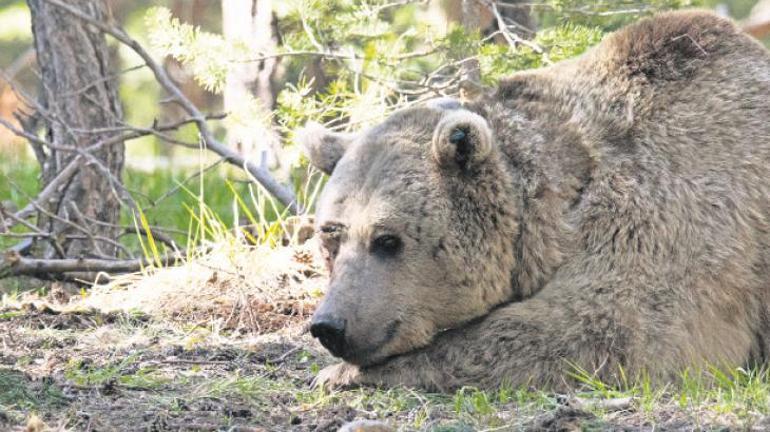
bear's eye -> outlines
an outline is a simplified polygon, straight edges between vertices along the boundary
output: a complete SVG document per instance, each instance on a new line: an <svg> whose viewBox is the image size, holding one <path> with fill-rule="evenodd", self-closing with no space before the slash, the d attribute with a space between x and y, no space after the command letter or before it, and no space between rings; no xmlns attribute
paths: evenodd
<svg viewBox="0 0 770 432"><path fill-rule="evenodd" d="M321 227L320 230L323 234L334 234L339 233L340 229L341 229L340 225L336 224L328 224Z"/></svg>
<svg viewBox="0 0 770 432"><path fill-rule="evenodd" d="M403 245L401 239L395 235L385 234L375 238L371 245L371 253L383 257L392 257L399 253Z"/></svg>

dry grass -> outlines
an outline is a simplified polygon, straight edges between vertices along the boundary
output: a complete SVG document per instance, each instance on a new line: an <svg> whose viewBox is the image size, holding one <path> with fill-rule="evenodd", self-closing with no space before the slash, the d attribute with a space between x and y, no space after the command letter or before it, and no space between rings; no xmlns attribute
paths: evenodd
<svg viewBox="0 0 770 432"><path fill-rule="evenodd" d="M303 321L312 313L324 287L324 269L318 256L316 243L312 240L300 245L272 248L265 245L251 246L221 243L213 247L210 253L192 259L183 265L120 277L105 285L94 287L85 298L74 303L75 307L94 308L103 311L139 312L180 322L196 324L216 323L223 329L244 332L267 333Z"/></svg>

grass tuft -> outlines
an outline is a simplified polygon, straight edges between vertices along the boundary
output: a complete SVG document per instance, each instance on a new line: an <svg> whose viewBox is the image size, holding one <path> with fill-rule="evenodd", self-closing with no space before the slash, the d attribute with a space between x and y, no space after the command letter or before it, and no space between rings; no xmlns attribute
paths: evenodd
<svg viewBox="0 0 770 432"><path fill-rule="evenodd" d="M67 400L62 391L49 380L43 380L38 382L34 382L23 373L15 370L4 369L0 369L0 408L4 408L9 410L18 409L31 409L52 408L65 405Z"/></svg>

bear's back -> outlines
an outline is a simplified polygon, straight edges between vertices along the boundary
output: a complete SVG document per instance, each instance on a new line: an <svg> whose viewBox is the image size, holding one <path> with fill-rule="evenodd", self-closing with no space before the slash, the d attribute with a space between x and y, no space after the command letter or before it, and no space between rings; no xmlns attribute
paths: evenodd
<svg viewBox="0 0 770 432"><path fill-rule="evenodd" d="M572 203L581 248L617 266L635 261L634 267L644 272L667 274L671 281L681 278L695 280L702 271L733 264L736 270L725 279L753 279L756 269L770 267L770 120L770 57L765 49L726 20L708 12L689 11L660 14L619 30L579 58L539 70L519 73L502 82L493 98L526 121L502 145L513 161L522 153L531 155L554 176L567 175L577 155L586 174L579 176L581 197ZM533 150L526 144L533 134L546 150Z"/></svg>
<svg viewBox="0 0 770 432"><path fill-rule="evenodd" d="M580 94L582 85L593 85L600 89L598 97L594 101L600 114L594 117L598 128L606 127L602 121L609 121L614 129L600 145L605 144L607 153L632 154L654 163L650 168L677 176L693 176L740 172L748 169L770 174L770 79L770 55L757 42L741 32L732 22L708 12L687 11L668 13L644 20L611 35L590 54L576 62L577 75L587 77L587 82L574 81L574 94Z"/></svg>

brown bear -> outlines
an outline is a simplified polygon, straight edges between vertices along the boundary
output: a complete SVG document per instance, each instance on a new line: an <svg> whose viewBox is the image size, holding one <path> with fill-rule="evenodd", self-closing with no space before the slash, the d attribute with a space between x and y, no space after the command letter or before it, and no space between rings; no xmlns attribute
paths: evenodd
<svg viewBox="0 0 770 432"><path fill-rule="evenodd" d="M444 99L398 112L379 125L354 134L338 134L310 124L301 135L313 165L331 175L317 207L317 228L330 271L330 286L311 323L311 332L331 353L347 362L323 370L317 379L327 386L358 384L406 385L444 391L467 385L491 389L504 383L563 386L574 367L609 381L621 370L626 376L645 374L660 380L672 378L689 366L762 364L770 353L770 55L729 21L704 11L663 13L629 26L609 36L581 57L541 69L515 74L478 99L464 103Z"/></svg>

